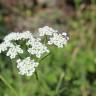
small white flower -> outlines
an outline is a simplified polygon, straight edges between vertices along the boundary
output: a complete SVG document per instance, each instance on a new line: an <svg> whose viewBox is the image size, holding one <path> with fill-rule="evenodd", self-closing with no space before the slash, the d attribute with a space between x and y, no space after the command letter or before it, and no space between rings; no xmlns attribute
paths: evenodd
<svg viewBox="0 0 96 96"><path fill-rule="evenodd" d="M63 37L67 39L65 40L69 40L69 37L68 37L66 32L64 32L63 31L62 36L65 36Z"/></svg>
<svg viewBox="0 0 96 96"><path fill-rule="evenodd" d="M62 33L63 36L67 36L67 33L65 32Z"/></svg>
<svg viewBox="0 0 96 96"><path fill-rule="evenodd" d="M30 57L28 57L22 60L21 59L17 60L17 67L19 70L19 74L24 75L30 76L34 73L35 69L38 65L40 63L33 61L35 60L31 60Z"/></svg>
<svg viewBox="0 0 96 96"><path fill-rule="evenodd" d="M32 46L32 47L28 49L28 52L33 55L36 55L37 58L40 58L42 54L46 52L49 53L49 51L47 47L43 44L40 42L36 40L32 41L30 40L29 39L28 44Z"/></svg>
<svg viewBox="0 0 96 96"><path fill-rule="evenodd" d="M7 50L9 46L10 47L11 46L12 48L13 44L9 42L4 42L0 44L0 53Z"/></svg>
<svg viewBox="0 0 96 96"><path fill-rule="evenodd" d="M57 33L57 30L54 30L53 28L46 26L42 27L44 28L40 28L38 29L39 33L39 36L49 35L50 37L53 33Z"/></svg>
<svg viewBox="0 0 96 96"><path fill-rule="evenodd" d="M10 47L6 55L6 56L10 56L11 59L15 58L17 54L18 56L19 53L23 53L23 51L20 47L20 45L15 45L17 46Z"/></svg>
<svg viewBox="0 0 96 96"><path fill-rule="evenodd" d="M63 46L67 44L68 38L67 36L62 36L67 34L64 33L63 35L61 34L54 33L53 36L53 38L52 36L48 42L49 45L52 45L53 44L59 47L59 48L63 48Z"/></svg>

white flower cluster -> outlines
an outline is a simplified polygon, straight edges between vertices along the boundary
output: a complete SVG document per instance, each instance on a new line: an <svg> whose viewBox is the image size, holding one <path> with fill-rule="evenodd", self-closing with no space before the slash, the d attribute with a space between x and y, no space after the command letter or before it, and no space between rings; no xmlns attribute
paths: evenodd
<svg viewBox="0 0 96 96"><path fill-rule="evenodd" d="M42 43L35 40L35 41L34 43L31 39L30 41L29 39L28 44L31 45L31 48L27 49L29 50L27 51L33 55L36 55L37 58L40 58L42 54L46 52L49 53L49 51L47 47L43 44Z"/></svg>
<svg viewBox="0 0 96 96"><path fill-rule="evenodd" d="M9 33L6 37L5 35L4 41L8 42L13 40L17 41L15 40L19 40L23 39L24 40L25 39L32 38L32 33L29 32L31 31L26 31L21 33L19 32L15 32Z"/></svg>
<svg viewBox="0 0 96 96"><path fill-rule="evenodd" d="M55 33L54 32L53 37L52 36L48 42L49 45L53 44L61 48L63 48L64 45L66 45L69 38L67 36L63 35L64 33L61 34L57 33L59 34ZM64 36L65 36L65 37L64 38Z"/></svg>
<svg viewBox="0 0 96 96"><path fill-rule="evenodd" d="M17 62L17 67L19 70L19 74L24 75L31 76L35 70L35 69L38 65L40 63L33 61L35 60L31 60L30 57L25 58L24 60L18 59Z"/></svg>
<svg viewBox="0 0 96 96"><path fill-rule="evenodd" d="M8 47L12 45L9 43L4 42L0 44L0 53L7 50Z"/></svg>
<svg viewBox="0 0 96 96"><path fill-rule="evenodd" d="M48 36L49 34L49 39L48 44L51 45L53 44L60 48L64 48L62 47L67 44L67 42L69 39L69 37L67 37L67 33L65 32L64 31L61 35L57 30L54 30L53 28L46 26L42 28L39 28L39 36L43 36L46 35Z"/></svg>
<svg viewBox="0 0 96 96"><path fill-rule="evenodd" d="M40 28L38 29L39 33L39 37L41 38L35 38L30 31L26 31L21 33L19 32L13 32L9 34L6 36L5 36L4 40L0 45L0 52L1 54L4 50L6 52L6 56L8 56L12 59L14 59L17 55L17 59L19 56L19 59L17 61L17 67L19 70L19 74L24 75L31 76L35 70L36 67L38 66L39 62L35 62L35 60L39 59L44 53L48 53L50 52L47 46L48 44L51 45L53 44L57 46L58 47L62 48L65 44L67 44L68 39L69 39L66 33L64 31L61 35L57 30L54 30L53 28L46 26L42 28ZM22 47L21 42L18 46L17 42L24 40L26 47L27 45L27 49L25 48L24 50ZM29 55L29 57L23 58L22 58L21 54L23 54L27 51ZM44 40L43 42L41 37L46 35L47 36L47 40L45 44ZM31 60L32 55L35 58Z"/></svg>
<svg viewBox="0 0 96 96"><path fill-rule="evenodd" d="M10 47L6 55L9 56L10 56L11 59L15 58L17 54L18 56L19 53L23 53L23 51L20 47L20 45L16 45L18 46L14 46Z"/></svg>
<svg viewBox="0 0 96 96"><path fill-rule="evenodd" d="M57 33L58 31L53 29L53 28L46 26L42 27L44 28L40 28L38 29L39 33L39 36L49 35L50 37L53 33Z"/></svg>

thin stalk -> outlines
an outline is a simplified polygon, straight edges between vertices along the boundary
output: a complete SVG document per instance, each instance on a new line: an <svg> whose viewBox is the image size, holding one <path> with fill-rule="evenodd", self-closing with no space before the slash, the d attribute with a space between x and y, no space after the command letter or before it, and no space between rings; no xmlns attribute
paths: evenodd
<svg viewBox="0 0 96 96"><path fill-rule="evenodd" d="M62 83L62 81L64 77L64 73L62 73L60 77L59 81L56 88L56 93L59 94L59 90Z"/></svg>
<svg viewBox="0 0 96 96"><path fill-rule="evenodd" d="M50 55L50 53L40 59L39 63L43 60Z"/></svg>
<svg viewBox="0 0 96 96"><path fill-rule="evenodd" d="M36 69L35 71L35 75L37 80L39 80L38 74Z"/></svg>
<svg viewBox="0 0 96 96"><path fill-rule="evenodd" d="M15 96L18 96L17 93L13 87L3 78L4 77L0 75L0 78L5 85L13 92Z"/></svg>
<svg viewBox="0 0 96 96"><path fill-rule="evenodd" d="M35 70L35 75L37 80L39 80L39 78L37 70ZM39 63L43 60L48 56L50 55L50 53L40 59L39 62Z"/></svg>
<svg viewBox="0 0 96 96"><path fill-rule="evenodd" d="M46 35L44 39L44 44L46 44L48 39Z"/></svg>

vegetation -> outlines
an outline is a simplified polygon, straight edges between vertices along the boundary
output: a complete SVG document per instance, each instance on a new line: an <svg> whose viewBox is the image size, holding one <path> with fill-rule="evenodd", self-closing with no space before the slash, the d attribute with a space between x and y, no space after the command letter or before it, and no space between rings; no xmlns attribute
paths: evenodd
<svg viewBox="0 0 96 96"><path fill-rule="evenodd" d="M27 19L24 21L28 22L30 21L27 26L31 24L31 27L24 27L21 29L19 28L23 26L18 27L18 25L13 28L15 29L9 28L10 23L8 23L9 13L8 13L7 17L3 14L4 15L0 14L0 42L2 42L2 38L3 38L5 34L9 34L7 33L12 30L13 31L18 29L19 31L24 29L25 30L29 28L31 28L28 30L37 30L35 29L39 26L47 25L46 24L51 26L51 25L55 28L60 30L61 31L67 31L70 38L70 39L67 45L63 49L53 48L52 49L52 53L43 60L42 61L37 70L38 77L38 81L35 74L31 77L20 76L18 73L15 62L10 60L8 56L7 58L4 54L0 55L0 96L96 96L96 41L96 7L95 2L92 2L92 4L86 5L80 3L80 0L74 0L77 1L75 10L72 10L68 13L62 9L60 9L56 6L53 8L49 7L44 9L40 9L40 10L37 8L41 8L40 6L35 8L32 12L29 9L28 9L24 11L20 11L23 15L19 18L23 18L25 19L23 16L27 13L26 17ZM23 21L19 19L21 21L16 24L22 24ZM12 17L16 18L16 15L12 14L14 15ZM71 13L74 15L69 15L67 14ZM45 14L50 14L50 16L49 16ZM34 10L38 10L40 11L34 11ZM29 13L31 12L31 15ZM6 25L9 24L8 26Z"/></svg>

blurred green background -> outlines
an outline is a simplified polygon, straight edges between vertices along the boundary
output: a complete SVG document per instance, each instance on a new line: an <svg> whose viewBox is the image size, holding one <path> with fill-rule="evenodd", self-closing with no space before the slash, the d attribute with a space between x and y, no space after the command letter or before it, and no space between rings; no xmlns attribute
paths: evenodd
<svg viewBox="0 0 96 96"><path fill-rule="evenodd" d="M25 30L29 30L35 33L37 30L37 28L47 25L59 30L60 32L64 31L67 32L70 39L67 46L66 45L63 49L53 48L52 49L52 54L42 61L37 70L38 74L39 80L37 80L35 75L28 77L18 75L18 70L14 61L12 63L8 56L7 58L4 54L0 54L0 96L96 96L96 0L0 0L0 42L2 42L3 37L10 32L15 32L19 31L20 32Z"/></svg>

